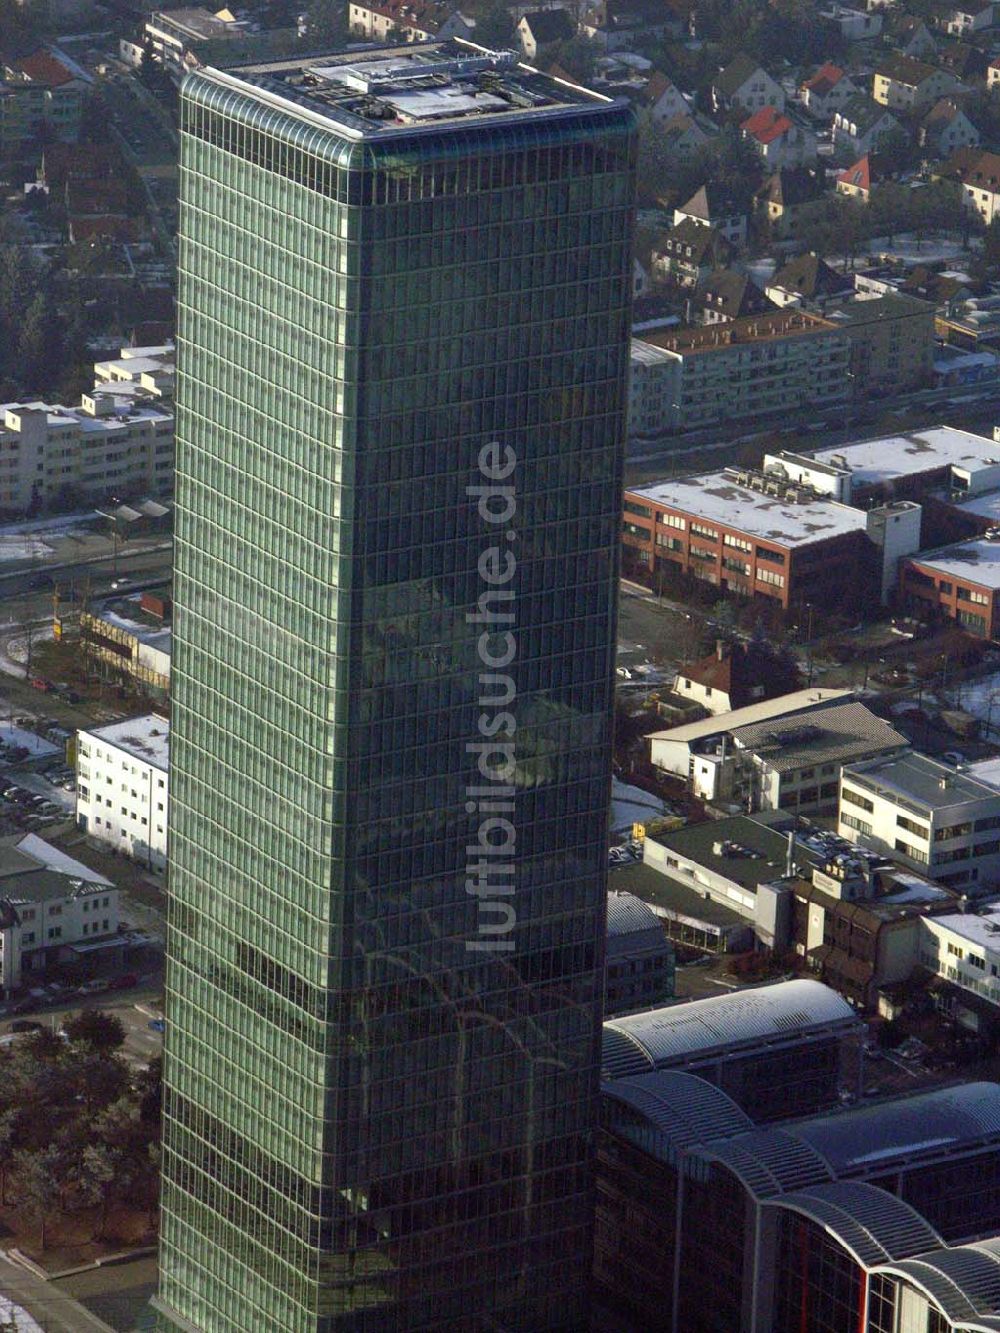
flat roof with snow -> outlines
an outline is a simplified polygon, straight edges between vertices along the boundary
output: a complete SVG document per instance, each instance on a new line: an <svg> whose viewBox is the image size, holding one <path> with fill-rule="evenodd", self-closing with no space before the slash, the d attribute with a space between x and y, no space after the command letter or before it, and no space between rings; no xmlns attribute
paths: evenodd
<svg viewBox="0 0 1000 1333"><path fill-rule="evenodd" d="M169 721L155 713L83 731L81 733L118 749L163 771L167 771L169 751Z"/></svg>
<svg viewBox="0 0 1000 1333"><path fill-rule="evenodd" d="M649 486L629 489L625 494L660 504L785 548L801 546L854 532L865 532L866 518L862 511L824 497L792 501L743 487L721 472L669 479Z"/></svg>
<svg viewBox="0 0 1000 1333"><path fill-rule="evenodd" d="M943 914L937 914L930 920L957 935L981 947L990 949L995 953L1000 952L1000 902L987 905L977 905L976 910L972 911Z"/></svg>
<svg viewBox="0 0 1000 1333"><path fill-rule="evenodd" d="M998 800L1000 791L987 776L988 771L976 773L975 766L957 769L917 751L910 751L891 758L877 760L843 768L843 779L846 783L869 790L880 796L901 797L929 810L946 809L974 801Z"/></svg>
<svg viewBox="0 0 1000 1333"><path fill-rule="evenodd" d="M1000 490L995 490L976 495L957 501L951 500L950 495L939 493L938 498L945 500L955 509L962 513L974 515L996 521L1000 526Z"/></svg>
<svg viewBox="0 0 1000 1333"><path fill-rule="evenodd" d="M843 464L852 472L852 484L857 487L884 484L902 478L953 465L973 470L1000 462L1000 445L991 438L949 426L939 426L923 430L885 436L817 451L812 455L814 459L835 466Z"/></svg>
<svg viewBox="0 0 1000 1333"><path fill-rule="evenodd" d="M995 590L1000 590L1000 542L983 538L964 542L912 556L911 561L922 568L932 570L939 574L949 575L960 581Z"/></svg>

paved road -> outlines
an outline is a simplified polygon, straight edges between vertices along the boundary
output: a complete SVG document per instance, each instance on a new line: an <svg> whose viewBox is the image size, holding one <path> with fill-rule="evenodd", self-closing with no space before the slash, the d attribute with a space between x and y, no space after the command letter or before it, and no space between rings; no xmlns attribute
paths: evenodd
<svg viewBox="0 0 1000 1333"><path fill-rule="evenodd" d="M40 613L51 610L51 583L55 583L64 593L72 588L79 592L88 582L91 595L108 595L112 590L112 584L125 576L130 580L127 590L133 590L170 575L172 555L172 541L168 539L138 549L121 551L118 556L100 555L81 561L51 562L0 574L0 602L18 599L19 608L25 606L37 608Z"/></svg>
<svg viewBox="0 0 1000 1333"><path fill-rule="evenodd" d="M927 425L967 418L992 418L1000 409L1000 381L990 381L983 384L924 390L860 405L832 408L820 415L824 419L817 423L816 410L754 421L755 430L747 434L745 422L731 421L681 434L672 433L649 439L632 439L628 444L627 465L632 466L659 461L682 460L686 454L703 453L707 448L720 453L782 431L798 437L793 447L812 450L871 436L887 415L915 413L925 417ZM827 429L816 430L825 421Z"/></svg>
<svg viewBox="0 0 1000 1333"><path fill-rule="evenodd" d="M111 1326L90 1312L66 1291L9 1262L6 1258L0 1258L0 1293L24 1308L46 1333L115 1333Z"/></svg>

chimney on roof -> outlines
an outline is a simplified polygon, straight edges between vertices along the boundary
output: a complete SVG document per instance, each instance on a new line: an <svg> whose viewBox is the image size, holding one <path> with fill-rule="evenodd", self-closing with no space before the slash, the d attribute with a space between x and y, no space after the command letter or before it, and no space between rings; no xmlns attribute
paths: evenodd
<svg viewBox="0 0 1000 1333"><path fill-rule="evenodd" d="M717 660L721 662L725 660L725 641L721 638L716 640L716 648Z"/></svg>

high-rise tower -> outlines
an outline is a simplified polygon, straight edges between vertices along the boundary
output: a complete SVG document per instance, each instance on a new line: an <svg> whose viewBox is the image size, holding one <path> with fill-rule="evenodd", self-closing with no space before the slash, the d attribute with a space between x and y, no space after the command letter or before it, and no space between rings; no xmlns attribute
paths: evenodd
<svg viewBox="0 0 1000 1333"><path fill-rule="evenodd" d="M512 57L451 42L193 74L182 94L177 536L161 1308L165 1328L224 1333L577 1328L585 1302L592 1203L591 1140L597 1085L620 486L628 347L634 132L629 108L517 65Z"/></svg>

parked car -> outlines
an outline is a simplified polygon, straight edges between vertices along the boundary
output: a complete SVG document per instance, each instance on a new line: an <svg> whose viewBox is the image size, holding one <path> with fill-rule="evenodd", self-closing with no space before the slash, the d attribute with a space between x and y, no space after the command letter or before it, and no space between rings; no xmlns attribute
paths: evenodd
<svg viewBox="0 0 1000 1333"><path fill-rule="evenodd" d="M48 693L52 692L53 686L48 680L40 677L33 677L28 680L31 687L44 693Z"/></svg>
<svg viewBox="0 0 1000 1333"><path fill-rule="evenodd" d="M38 1021L22 1019L16 1019L11 1024L11 1031L14 1033L24 1033L44 1030L44 1025Z"/></svg>
<svg viewBox="0 0 1000 1333"><path fill-rule="evenodd" d="M158 1018L148 1021L148 1029L161 1033L165 1032L165 1019L161 1018Z"/></svg>
<svg viewBox="0 0 1000 1333"><path fill-rule="evenodd" d="M85 983L78 988L77 993L81 995L101 994L107 992L111 987L111 983L106 979L95 979Z"/></svg>
<svg viewBox="0 0 1000 1333"><path fill-rule="evenodd" d="M112 989L127 989L137 985L139 979L137 975L133 973L126 973L114 979L111 984Z"/></svg>

